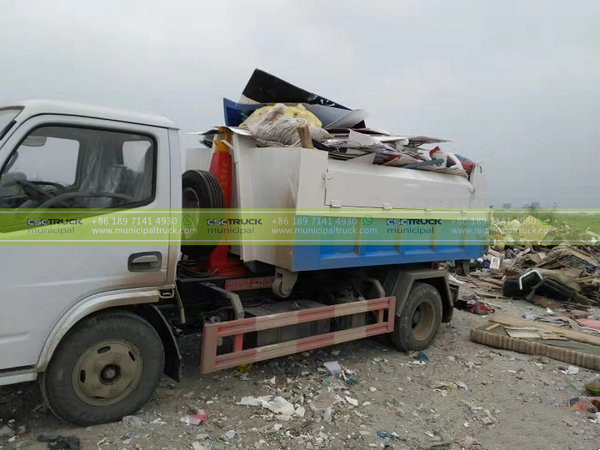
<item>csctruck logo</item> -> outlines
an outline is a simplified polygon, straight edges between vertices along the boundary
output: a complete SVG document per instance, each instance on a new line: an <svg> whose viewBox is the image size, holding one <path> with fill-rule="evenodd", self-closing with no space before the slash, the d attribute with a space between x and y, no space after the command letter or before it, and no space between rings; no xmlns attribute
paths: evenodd
<svg viewBox="0 0 600 450"><path fill-rule="evenodd" d="M389 226L410 225L441 225L442 222L441 219L387 219L385 223Z"/></svg>
<svg viewBox="0 0 600 450"><path fill-rule="evenodd" d="M28 219L26 223L30 226L36 226L57 225L78 225L82 224L81 219Z"/></svg>
<svg viewBox="0 0 600 450"><path fill-rule="evenodd" d="M262 225L262 219L207 219L207 225L212 226L238 225Z"/></svg>

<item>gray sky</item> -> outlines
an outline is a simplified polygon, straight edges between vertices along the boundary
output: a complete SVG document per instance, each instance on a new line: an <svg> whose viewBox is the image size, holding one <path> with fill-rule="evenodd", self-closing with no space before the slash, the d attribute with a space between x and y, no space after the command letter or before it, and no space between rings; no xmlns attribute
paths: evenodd
<svg viewBox="0 0 600 450"><path fill-rule="evenodd" d="M167 115L185 131L203 130L222 121L221 97L237 99L253 69L258 67L343 104L369 111L369 126L396 132L429 135L453 140L446 148L486 163L491 203L512 202L516 207L535 199L548 206L587 208L600 207L600 123L600 4L597 0L557 1L418 0L360 1L336 0L164 1L5 0L0 7L0 105L26 98L48 98L91 103Z"/></svg>

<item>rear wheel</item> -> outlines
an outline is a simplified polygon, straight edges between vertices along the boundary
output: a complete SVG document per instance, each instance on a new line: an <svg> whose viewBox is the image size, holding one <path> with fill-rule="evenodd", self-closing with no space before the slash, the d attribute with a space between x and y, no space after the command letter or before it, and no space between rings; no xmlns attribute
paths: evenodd
<svg viewBox="0 0 600 450"><path fill-rule="evenodd" d="M80 323L66 336L57 349L42 379L42 388L43 394L52 412L60 418L81 425L89 425L115 421L135 412L145 404L156 388L164 367L164 352L161 339L151 325L137 315L124 311L99 314Z"/></svg>
<svg viewBox="0 0 600 450"><path fill-rule="evenodd" d="M405 305L402 312L395 319L395 326L394 330L390 335L392 343L399 349L406 352L411 351L422 350L428 347L434 339L439 329L441 322L443 309L441 297L436 288L429 284L416 282L413 286L409 294Z"/></svg>

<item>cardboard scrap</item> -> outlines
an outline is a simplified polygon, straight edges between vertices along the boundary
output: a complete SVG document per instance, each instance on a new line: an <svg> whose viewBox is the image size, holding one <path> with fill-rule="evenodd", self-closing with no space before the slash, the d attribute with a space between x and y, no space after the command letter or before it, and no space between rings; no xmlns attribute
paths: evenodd
<svg viewBox="0 0 600 450"><path fill-rule="evenodd" d="M600 331L600 320L586 319L579 319L575 321L580 325L580 326Z"/></svg>
<svg viewBox="0 0 600 450"><path fill-rule="evenodd" d="M561 328L543 323L530 321L528 320L510 316L502 315L496 315L490 320L493 322L503 324L501 325L528 327L532 327L551 332L577 342L581 342L600 347L600 337L577 331Z"/></svg>
<svg viewBox="0 0 600 450"><path fill-rule="evenodd" d="M503 326L509 336L515 338L527 339L562 340L567 340L567 338L552 332L541 330L535 328L525 327L515 327Z"/></svg>
<svg viewBox="0 0 600 450"><path fill-rule="evenodd" d="M470 337L471 341L485 345L529 354L541 355L579 366L596 370L600 370L600 337L583 333L546 324L508 316L499 315L494 317L484 326L471 330Z"/></svg>
<svg viewBox="0 0 600 450"><path fill-rule="evenodd" d="M535 328L517 327L511 327L505 326L504 328L510 337L519 338L526 338L541 339L540 330Z"/></svg>

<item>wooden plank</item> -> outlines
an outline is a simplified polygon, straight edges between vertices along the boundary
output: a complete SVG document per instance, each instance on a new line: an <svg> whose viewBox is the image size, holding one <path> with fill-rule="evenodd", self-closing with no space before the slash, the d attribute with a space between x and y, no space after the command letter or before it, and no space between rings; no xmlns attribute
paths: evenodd
<svg viewBox="0 0 600 450"><path fill-rule="evenodd" d="M503 288L503 283L501 280L497 280L489 277L480 277L479 280L485 283L487 283L496 287Z"/></svg>
<svg viewBox="0 0 600 450"><path fill-rule="evenodd" d="M307 124L303 124L305 125L300 125L297 127L297 131L300 138L300 142L302 147L310 149L313 149L314 147L312 142L312 138L310 132L309 125Z"/></svg>
<svg viewBox="0 0 600 450"><path fill-rule="evenodd" d="M600 346L600 337L579 332L538 322L510 316L502 315L498 315L490 318L491 321L509 326L524 327L533 327L554 333L574 341L581 342L593 345Z"/></svg>
<svg viewBox="0 0 600 450"><path fill-rule="evenodd" d="M487 298L492 298L496 299L503 298L503 297L502 293L498 293L479 291L475 291L476 295L478 295Z"/></svg>

